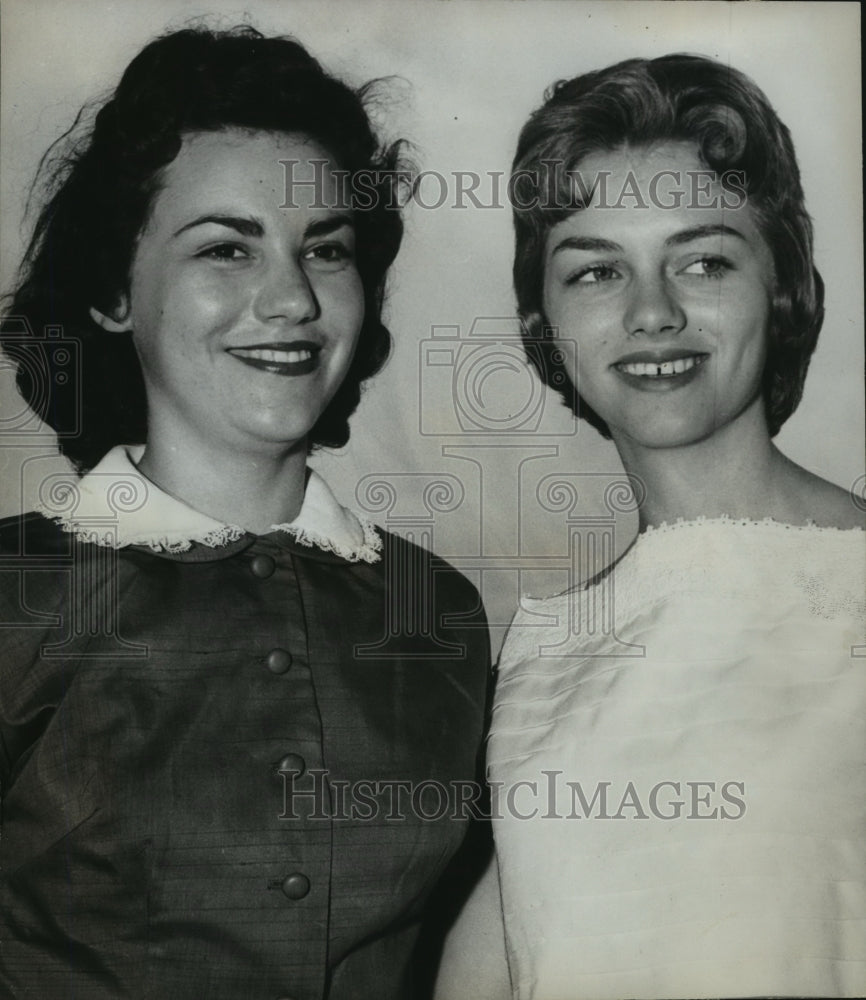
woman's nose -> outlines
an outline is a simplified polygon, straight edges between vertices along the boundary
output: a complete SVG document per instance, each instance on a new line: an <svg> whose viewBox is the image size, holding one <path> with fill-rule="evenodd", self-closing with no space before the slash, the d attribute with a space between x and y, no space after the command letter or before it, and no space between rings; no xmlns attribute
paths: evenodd
<svg viewBox="0 0 866 1000"><path fill-rule="evenodd" d="M673 290L662 274L635 278L623 322L627 332L635 335L654 336L679 333L686 324L686 316Z"/></svg>
<svg viewBox="0 0 866 1000"><path fill-rule="evenodd" d="M261 320L283 319L293 323L305 323L318 317L319 305L309 278L299 261L293 260L274 262L268 269L256 300L256 311Z"/></svg>

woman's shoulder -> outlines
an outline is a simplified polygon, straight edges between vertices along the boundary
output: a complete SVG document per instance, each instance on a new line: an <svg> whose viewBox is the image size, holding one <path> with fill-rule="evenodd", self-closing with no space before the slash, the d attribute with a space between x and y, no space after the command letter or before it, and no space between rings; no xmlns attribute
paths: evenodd
<svg viewBox="0 0 866 1000"><path fill-rule="evenodd" d="M53 520L36 511L29 511L23 513L0 518L0 558L6 560L69 555L72 547L72 536Z"/></svg>
<svg viewBox="0 0 866 1000"><path fill-rule="evenodd" d="M399 583L400 576L405 575L405 582L417 586L419 583L436 595L437 603L454 603L470 610L476 608L483 613L478 587L457 567L446 558L426 547L377 525L375 529L382 543L382 555L381 564L384 572L395 578L395 582Z"/></svg>
<svg viewBox="0 0 866 1000"><path fill-rule="evenodd" d="M47 636L61 631L62 608L69 599L71 574L76 558L74 538L41 513L29 512L0 518L0 645L4 653L0 656L0 672L4 685L23 683L21 671L27 669L40 655L39 651ZM0 697L0 702L10 697L8 688Z"/></svg>
<svg viewBox="0 0 866 1000"><path fill-rule="evenodd" d="M843 530L866 529L866 475L861 475L853 482L850 490L841 487L789 461L788 468L790 487L786 492L791 509L790 523L809 523L822 528L833 528Z"/></svg>
<svg viewBox="0 0 866 1000"><path fill-rule="evenodd" d="M814 523L820 527L836 528L841 530L866 529L866 496L847 491L831 483L820 480L822 489L816 490L813 519ZM866 490L866 477L864 477L862 489Z"/></svg>

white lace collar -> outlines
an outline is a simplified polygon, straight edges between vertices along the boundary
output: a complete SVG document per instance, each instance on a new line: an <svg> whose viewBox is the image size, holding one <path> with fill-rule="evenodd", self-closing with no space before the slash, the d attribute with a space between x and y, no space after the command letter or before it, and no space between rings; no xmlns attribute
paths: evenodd
<svg viewBox="0 0 866 1000"><path fill-rule="evenodd" d="M144 446L116 446L89 472L79 480L71 473L68 481L54 482L49 496L41 498L35 509L84 541L116 548L144 544L155 551L186 552L194 542L216 549L242 537L247 532L239 526L222 523L194 509L163 491L137 469ZM339 504L325 481L310 469L300 513L292 523L272 525L270 530L286 532L298 543L332 552L349 561L379 562L382 543L375 525Z"/></svg>

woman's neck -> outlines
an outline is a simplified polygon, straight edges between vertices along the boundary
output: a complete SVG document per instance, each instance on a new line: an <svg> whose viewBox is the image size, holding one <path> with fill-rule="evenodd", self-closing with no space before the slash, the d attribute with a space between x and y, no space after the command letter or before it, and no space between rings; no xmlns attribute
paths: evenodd
<svg viewBox="0 0 866 1000"><path fill-rule="evenodd" d="M272 525L291 522L299 513L304 496L307 451L305 441L283 452L237 453L228 454L222 449L210 449L204 442L192 454L157 438L148 442L138 466L139 470L161 489L195 509L215 519L242 527L256 534L266 533Z"/></svg>
<svg viewBox="0 0 866 1000"><path fill-rule="evenodd" d="M641 481L645 495L639 514L640 529L682 519L726 517L759 520L770 518L789 524L815 523L828 526L849 527L860 524L862 519L844 491L812 474L789 460L773 445L762 416L728 424L705 440L684 446L665 448L648 448L627 439L618 439L616 443L626 471Z"/></svg>

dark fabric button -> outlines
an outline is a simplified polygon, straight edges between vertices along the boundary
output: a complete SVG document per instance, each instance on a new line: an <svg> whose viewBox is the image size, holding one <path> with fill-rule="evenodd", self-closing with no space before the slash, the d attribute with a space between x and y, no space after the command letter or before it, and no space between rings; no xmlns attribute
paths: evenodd
<svg viewBox="0 0 866 1000"><path fill-rule="evenodd" d="M267 654L266 661L267 668L274 674L282 674L288 671L292 662L292 655L287 651L281 648L277 648L272 650Z"/></svg>
<svg viewBox="0 0 866 1000"><path fill-rule="evenodd" d="M277 763L276 770L279 772L286 772L298 775L304 774L305 766L305 760L299 755L295 753L288 753Z"/></svg>
<svg viewBox="0 0 866 1000"><path fill-rule="evenodd" d="M310 883L308 878L304 875L300 873L293 873L285 878L282 884L282 891L287 898L294 900L299 900L305 897L310 891Z"/></svg>
<svg viewBox="0 0 866 1000"><path fill-rule="evenodd" d="M257 577L263 579L270 577L274 572L276 563L273 558L267 555L259 555L254 557L251 563L251 571Z"/></svg>

